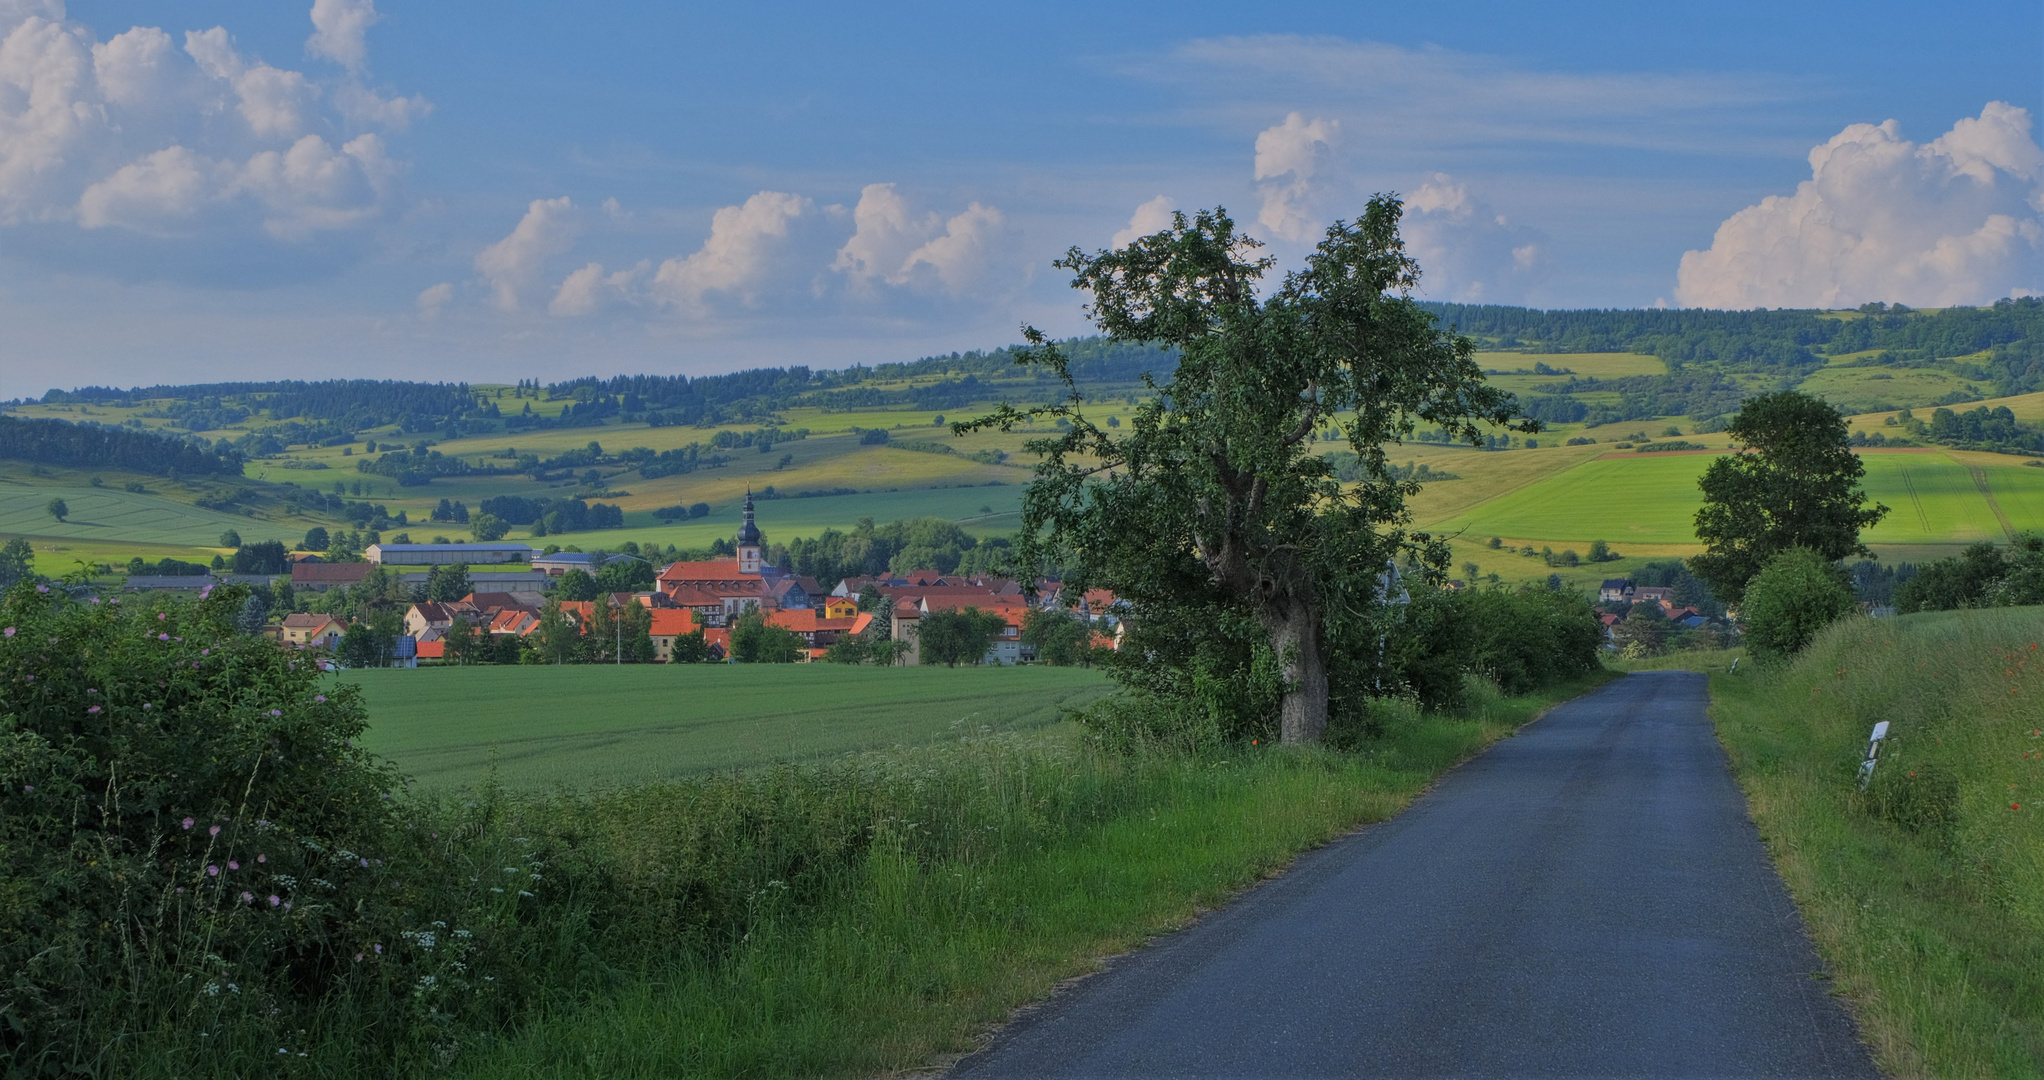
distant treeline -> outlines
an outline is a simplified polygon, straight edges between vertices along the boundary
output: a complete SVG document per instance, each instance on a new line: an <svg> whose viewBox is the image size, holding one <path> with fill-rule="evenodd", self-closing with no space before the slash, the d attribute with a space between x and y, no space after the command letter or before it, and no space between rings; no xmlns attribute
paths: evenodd
<svg viewBox="0 0 2044 1080"><path fill-rule="evenodd" d="M244 458L238 451L208 448L184 439L126 428L74 423L50 419L22 419L0 415L0 458L79 468L109 468L160 475L212 475L241 476Z"/></svg>
<svg viewBox="0 0 2044 1080"><path fill-rule="evenodd" d="M173 399L180 404L164 410L166 418L198 420L203 430L241 421L256 410L266 410L275 420L298 420L331 425L350 431L395 424L410 432L441 429L448 421L470 415L495 416L495 404L479 400L466 383L425 383L388 380L333 380L320 382L288 381L174 385L162 384L125 390L93 386L70 391L51 390L42 397L43 404L82 404L131 407L156 399Z"/></svg>
<svg viewBox="0 0 2044 1080"><path fill-rule="evenodd" d="M645 420L658 426L714 424L762 418L777 409L805 406L841 411L900 406L928 409L952 409L999 396L1003 390L994 382L1040 381L1038 375L1016 368L1017 346L950 354L904 363L818 371L807 366L751 370L716 376L617 376L606 380L589 377L547 385L547 393L552 399L574 398L574 402L557 421L515 415L510 422L521 427L573 426L597 423L613 415ZM1062 342L1075 378L1085 384L1136 384L1146 372L1166 376L1176 363L1173 354L1162 348L1086 338ZM936 376L941 381L903 388L872 385Z"/></svg>
<svg viewBox="0 0 2044 1080"><path fill-rule="evenodd" d="M1754 372L1798 376L1824 365L1825 357L1879 351L1856 362L1872 366L1948 366L1955 358L1967 358L1960 374L1992 383L2000 396L2044 390L2044 298L2003 299L1988 307L1918 312L1901 305L1866 304L1849 320L1812 310L1598 309L1546 311L1506 306L1424 303L1442 322L1499 348L1558 353L1630 352L1657 356L1674 372L1701 364L1723 372Z"/></svg>

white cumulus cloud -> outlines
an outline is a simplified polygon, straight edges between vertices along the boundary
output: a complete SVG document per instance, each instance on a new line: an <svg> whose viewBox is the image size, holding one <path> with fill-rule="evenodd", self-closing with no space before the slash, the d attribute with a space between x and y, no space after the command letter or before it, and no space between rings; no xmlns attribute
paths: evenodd
<svg viewBox="0 0 2044 1080"><path fill-rule="evenodd" d="M1504 216L1470 193L1467 185L1444 173L1433 173L1405 199L1406 214L1401 231L1409 252L1419 263L1422 271L1421 292L1431 298L1466 303L1523 303L1548 274L1550 262L1544 237L1532 230L1510 224Z"/></svg>
<svg viewBox="0 0 2044 1080"><path fill-rule="evenodd" d="M352 71L359 72L367 63L366 31L381 18L375 10L373 0L314 0L310 16L316 30L305 43L308 54L329 59Z"/></svg>
<svg viewBox="0 0 2044 1080"><path fill-rule="evenodd" d="M523 296L538 280L546 260L567 252L582 232L581 215L568 196L534 200L511 234L477 254L473 264L490 288L492 303L502 310L511 311L519 307Z"/></svg>
<svg viewBox="0 0 2044 1080"><path fill-rule="evenodd" d="M558 317L573 317L594 314L608 305L632 300L634 284L650 269L650 261L643 260L636 266L613 272L607 271L603 264L593 261L570 273L561 283L548 307L549 313ZM615 206L615 200L606 200L606 206Z"/></svg>
<svg viewBox="0 0 2044 1080"><path fill-rule="evenodd" d="M760 191L740 205L720 208L713 216L710 234L696 253L664 260L653 277L653 291L658 300L697 314L706 313L714 293L749 307L759 306L771 293L786 291L810 271L815 228L823 214L811 199L786 192Z"/></svg>
<svg viewBox="0 0 2044 1080"><path fill-rule="evenodd" d="M71 222L86 229L118 229L158 238L222 240L266 234L270 239L301 243L322 232L354 228L379 218L392 200L404 163L393 158L380 132L401 129L427 108L422 98L383 98L362 88L352 71L340 83L324 83L244 54L224 26L185 32L182 50L162 28L136 26L100 42L91 28L67 19L62 4L0 0L0 227L31 222ZM343 4L332 19L315 10L345 56L358 57L364 4ZM351 138L328 141L336 111L352 125Z"/></svg>
<svg viewBox="0 0 2044 1080"><path fill-rule="evenodd" d="M1710 249L1684 253L1679 266L1675 299L1684 306L1736 309L1756 307L1848 307L1871 301L1895 301L1929 307L1986 303L1998 298L2044 290L2044 153L2032 136L2032 121L2026 109L1991 101L1977 118L1963 118L1945 135L1921 146L1902 137L1897 122L1851 125L1809 154L1812 176L1791 195L1772 196L1734 214L1717 229Z"/></svg>
<svg viewBox="0 0 2044 1080"><path fill-rule="evenodd" d="M415 302L420 317L428 320L437 318L445 307L452 301L454 293L453 285L448 282L441 282L422 290L417 296Z"/></svg>
<svg viewBox="0 0 2044 1080"><path fill-rule="evenodd" d="M1289 113L1283 122L1260 133L1255 140L1255 177L1262 203L1257 221L1278 237L1297 242L1313 240L1329 222L1322 220L1326 177L1332 166L1334 143L1340 126L1338 121L1317 118L1309 122L1297 111Z"/></svg>
<svg viewBox="0 0 2044 1080"><path fill-rule="evenodd" d="M853 213L855 232L838 251L831 267L845 276L856 293L870 294L880 285L913 286L955 293L971 289L980 282L1001 248L1005 219L998 209L973 202L963 211L947 219L935 211L917 212L893 183L867 184Z"/></svg>
<svg viewBox="0 0 2044 1080"><path fill-rule="evenodd" d="M1117 249L1122 248L1142 237L1154 234L1172 227L1177 206L1176 201L1164 194L1160 194L1138 206L1132 215L1127 226L1115 233L1110 241L1110 247Z"/></svg>

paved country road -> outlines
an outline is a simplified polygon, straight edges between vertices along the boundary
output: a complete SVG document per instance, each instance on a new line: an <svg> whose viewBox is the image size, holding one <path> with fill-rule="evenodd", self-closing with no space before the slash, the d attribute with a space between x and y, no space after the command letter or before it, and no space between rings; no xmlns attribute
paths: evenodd
<svg viewBox="0 0 2044 1080"><path fill-rule="evenodd" d="M1698 674L1635 673L1561 707L1456 771L1402 815L1335 841L1204 921L1126 957L1005 1029L988 1048L957 1063L954 1077L1877 1077L1848 1017L1832 997L1802 923L1767 857L1706 717L1706 680Z"/></svg>

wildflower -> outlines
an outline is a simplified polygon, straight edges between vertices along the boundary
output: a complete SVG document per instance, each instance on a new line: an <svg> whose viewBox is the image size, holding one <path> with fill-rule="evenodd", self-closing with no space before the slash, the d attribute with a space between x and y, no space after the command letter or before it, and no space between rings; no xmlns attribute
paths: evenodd
<svg viewBox="0 0 2044 1080"><path fill-rule="evenodd" d="M369 861L365 857L360 860L360 865L364 868L370 867Z"/></svg>
<svg viewBox="0 0 2044 1080"><path fill-rule="evenodd" d="M229 870L236 870L240 869L238 861L230 860L227 865Z"/></svg>
<svg viewBox="0 0 2044 1080"><path fill-rule="evenodd" d="M290 902L284 902L282 905L283 910L289 911L292 906Z"/></svg>
<svg viewBox="0 0 2044 1080"><path fill-rule="evenodd" d="M11 638L15 636L18 628L11 626L4 628L4 636L7 638Z"/></svg>
<svg viewBox="0 0 2044 1080"><path fill-rule="evenodd" d="M240 894L242 902L248 902L253 901L254 897L252 893L245 891Z"/></svg>
<svg viewBox="0 0 2044 1080"><path fill-rule="evenodd" d="M36 586L36 591L41 594L48 594L50 590L48 586L40 584Z"/></svg>
<svg viewBox="0 0 2044 1080"><path fill-rule="evenodd" d="M381 955L383 951L383 947L381 944L377 944L372 947L377 955Z"/></svg>
<svg viewBox="0 0 2044 1080"><path fill-rule="evenodd" d="M214 825L209 828L209 835L216 836L221 832L220 826Z"/></svg>
<svg viewBox="0 0 2044 1080"><path fill-rule="evenodd" d="M143 711L147 711L151 709L151 704L146 702L142 706Z"/></svg>
<svg viewBox="0 0 2044 1080"><path fill-rule="evenodd" d="M260 853L257 857L257 863L266 863L266 855Z"/></svg>
<svg viewBox="0 0 2044 1080"><path fill-rule="evenodd" d="M87 709L88 714L96 714L102 711L101 706L94 705Z"/></svg>
<svg viewBox="0 0 2044 1080"><path fill-rule="evenodd" d="M167 642L171 637L166 633L159 633L158 640Z"/></svg>
<svg viewBox="0 0 2044 1080"><path fill-rule="evenodd" d="M281 717L282 714L280 710L273 709L268 712L271 717Z"/></svg>
<svg viewBox="0 0 2044 1080"><path fill-rule="evenodd" d="M210 649L202 649L202 656L210 655Z"/></svg>
<svg viewBox="0 0 2044 1080"><path fill-rule="evenodd" d="M24 793L31 793L35 790L33 785L24 785Z"/></svg>
<svg viewBox="0 0 2044 1080"><path fill-rule="evenodd" d="M323 703L327 701L326 695L316 695L315 700L318 703Z"/></svg>
<svg viewBox="0 0 2044 1080"><path fill-rule="evenodd" d="M281 901L280 897L275 894L271 894L268 898L270 906L274 908L280 905Z"/></svg>
<svg viewBox="0 0 2044 1080"><path fill-rule="evenodd" d="M220 869L217 865L210 865L205 868L208 876L218 877Z"/></svg>
<svg viewBox="0 0 2044 1080"><path fill-rule="evenodd" d="M2021 805L2017 803L2010 803L2010 810L2019 810Z"/></svg>
<svg viewBox="0 0 2044 1080"><path fill-rule="evenodd" d="M159 613L157 617L159 621L163 621L167 618L167 614L163 613Z"/></svg>
<svg viewBox="0 0 2044 1080"><path fill-rule="evenodd" d="M195 823L194 819L190 817L187 817L182 820L181 824L183 829L188 831L193 827Z"/></svg>

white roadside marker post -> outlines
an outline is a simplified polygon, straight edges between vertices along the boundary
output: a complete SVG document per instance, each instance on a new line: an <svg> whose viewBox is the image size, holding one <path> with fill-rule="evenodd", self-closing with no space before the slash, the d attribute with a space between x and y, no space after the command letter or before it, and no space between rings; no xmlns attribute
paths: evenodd
<svg viewBox="0 0 2044 1080"><path fill-rule="evenodd" d="M1886 735L1889 729L1889 721L1880 721L1873 728L1865 757L1859 771L1858 786L1861 791L1865 790L1870 782Z"/></svg>

